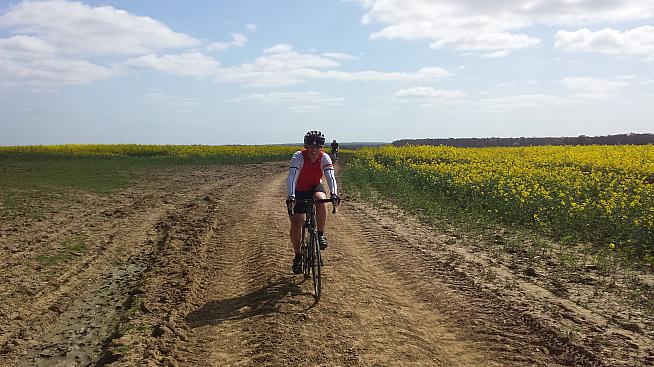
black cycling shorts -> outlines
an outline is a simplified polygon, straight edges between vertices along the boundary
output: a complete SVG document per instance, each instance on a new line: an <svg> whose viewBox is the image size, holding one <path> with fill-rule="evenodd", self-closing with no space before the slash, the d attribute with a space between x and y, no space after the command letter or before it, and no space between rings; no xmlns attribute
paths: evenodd
<svg viewBox="0 0 654 367"><path fill-rule="evenodd" d="M307 191L296 191L295 196L296 200L304 200L309 199L314 197L313 193L320 192L326 193L322 184L316 184L311 190ZM296 202L294 209L294 213L307 213L308 208L306 203Z"/></svg>

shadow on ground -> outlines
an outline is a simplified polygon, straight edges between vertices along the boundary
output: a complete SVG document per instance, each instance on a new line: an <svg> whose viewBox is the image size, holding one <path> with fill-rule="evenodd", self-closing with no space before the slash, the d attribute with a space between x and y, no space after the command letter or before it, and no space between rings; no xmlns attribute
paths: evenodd
<svg viewBox="0 0 654 367"><path fill-rule="evenodd" d="M297 276L283 276L274 281L272 277L267 280L267 284L263 287L247 294L231 298L210 301L198 309L188 314L185 318L186 323L192 328L210 325L216 325L228 320L240 320L255 316L273 313L283 313L281 310L283 304L293 304L298 305L306 302L296 299L297 296L314 296L301 288L302 280L299 281ZM316 303L315 301L303 310L304 311L314 307Z"/></svg>

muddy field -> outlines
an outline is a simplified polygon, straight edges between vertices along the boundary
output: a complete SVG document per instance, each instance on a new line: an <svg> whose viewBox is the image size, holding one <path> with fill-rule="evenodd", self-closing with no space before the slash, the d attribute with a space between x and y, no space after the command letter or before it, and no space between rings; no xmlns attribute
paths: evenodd
<svg viewBox="0 0 654 367"><path fill-rule="evenodd" d="M176 167L150 174L148 179L112 194L69 192L22 203L26 211L3 216L0 226L0 285L0 366L13 366L393 366L654 366L654 318L647 308L635 307L594 286L596 268L583 269L586 282L564 282L551 276L548 266L528 266L510 257L497 257L483 250L486 246L464 233L430 227L389 204L369 201L343 193L344 200L337 215L330 215L326 234L331 245L324 253L323 296L316 304L309 284L290 272L292 253L287 235L288 223L284 204L287 163L202 168Z"/></svg>

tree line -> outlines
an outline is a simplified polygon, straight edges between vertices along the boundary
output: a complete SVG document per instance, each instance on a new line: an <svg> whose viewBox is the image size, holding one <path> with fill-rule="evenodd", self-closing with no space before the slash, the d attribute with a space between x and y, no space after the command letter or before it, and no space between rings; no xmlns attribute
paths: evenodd
<svg viewBox="0 0 654 367"><path fill-rule="evenodd" d="M413 145L440 145L458 147L499 147L522 146L535 146L552 145L556 146L567 145L639 145L654 144L654 134L647 133L641 134L630 133L628 134L622 134L602 136L592 136L580 135L576 137L529 137L507 138L494 137L484 138L436 138L414 139L404 139L393 141L392 145L396 146Z"/></svg>

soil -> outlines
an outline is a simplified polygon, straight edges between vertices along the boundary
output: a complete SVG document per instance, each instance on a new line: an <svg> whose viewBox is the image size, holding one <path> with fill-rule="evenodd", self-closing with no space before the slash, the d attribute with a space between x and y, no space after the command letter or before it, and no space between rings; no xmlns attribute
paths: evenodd
<svg viewBox="0 0 654 367"><path fill-rule="evenodd" d="M345 194L337 215L330 215L326 235L330 244L324 253L323 294L317 303L312 295L312 284L289 271L292 258L285 207L286 162L236 166L178 167L150 173L148 179L113 194L94 194L72 191L60 194L25 196L25 213L4 214L0 226L0 366L416 366L654 366L654 315L596 291L588 295L595 277L591 267L585 283L555 276L546 266L533 266L511 258L493 256L473 237L428 225L388 203L366 200ZM84 243L84 248L70 246L75 241Z"/></svg>

